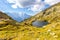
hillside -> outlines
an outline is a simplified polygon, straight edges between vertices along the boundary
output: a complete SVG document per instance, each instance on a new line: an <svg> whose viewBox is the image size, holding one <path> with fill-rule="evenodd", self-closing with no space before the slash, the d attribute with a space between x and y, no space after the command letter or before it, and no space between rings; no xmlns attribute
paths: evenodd
<svg viewBox="0 0 60 40"><path fill-rule="evenodd" d="M32 22L36 20L42 20L43 22L45 20L49 22L52 22L52 19L53 21L57 21L59 18L60 17L60 3L54 5L49 8L46 9L46 10L44 10L36 15L22 22L26 23L27 25L28 23L31 24ZM55 20L54 19L55 18ZM28 22L28 21L30 21ZM57 16L58 16L58 17ZM57 18L56 17L57 17Z"/></svg>
<svg viewBox="0 0 60 40"><path fill-rule="evenodd" d="M13 19L10 17L6 14L0 11L0 20L3 19Z"/></svg>
<svg viewBox="0 0 60 40"><path fill-rule="evenodd" d="M7 21L8 23L7 24L1 23L6 26L2 26L0 29L0 39L3 40L60 40L60 3L58 3L56 4L45 10L44 10L36 15L19 23L15 21L14 20L9 22L8 20L6 21L2 21L6 23ZM4 17L3 19L5 19ZM10 18L9 20L11 20Z"/></svg>
<svg viewBox="0 0 60 40"><path fill-rule="evenodd" d="M4 13L0 11L0 27L10 24L13 22L17 22L11 18L11 17Z"/></svg>
<svg viewBox="0 0 60 40"><path fill-rule="evenodd" d="M4 13L0 11L0 40L9 40L8 37L9 36L11 35L11 32L15 31L13 32L15 32L19 25L20 24L11 18L11 17ZM13 35L14 34L12 34L12 35Z"/></svg>
<svg viewBox="0 0 60 40"><path fill-rule="evenodd" d="M36 15L28 19L27 19L26 20L20 23L21 25L24 25L24 27L25 27L29 29L24 30L24 34L25 34L25 36L23 36L21 39L23 40L60 40L60 3L58 3L54 5L47 9L46 10L44 10ZM40 27L41 24L41 21L43 22L43 21L46 22L47 20L48 24L45 25L41 27ZM35 22L36 24L33 25L32 23L34 23ZM40 21L40 24L39 24L39 21ZM37 24L39 24L38 26ZM37 21L37 22L34 21ZM25 34L26 31L26 34ZM38 23L37 22L38 22ZM43 23L42 24L43 24ZM37 26L36 25L37 25ZM39 26L39 27L38 27ZM25 28L24 28L25 29ZM23 32L22 32L23 33ZM24 39L23 38L24 38Z"/></svg>

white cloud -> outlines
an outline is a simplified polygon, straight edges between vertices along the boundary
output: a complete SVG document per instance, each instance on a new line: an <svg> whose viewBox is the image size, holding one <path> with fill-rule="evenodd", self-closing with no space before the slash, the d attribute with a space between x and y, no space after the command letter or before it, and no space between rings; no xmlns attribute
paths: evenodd
<svg viewBox="0 0 60 40"><path fill-rule="evenodd" d="M18 7L22 8L21 1L22 0L6 0L10 3L13 3L11 7L16 8L17 7ZM16 7L14 7L14 6L15 6Z"/></svg>
<svg viewBox="0 0 60 40"><path fill-rule="evenodd" d="M42 7L43 9L45 4L35 4L37 5L33 5L30 9L30 10L35 11L42 11Z"/></svg>
<svg viewBox="0 0 60 40"><path fill-rule="evenodd" d="M24 1L20 0L6 0L10 3L13 3L11 7L14 8L19 8L17 7L21 8L30 7L29 9L33 11L36 11L40 8L41 0L22 0Z"/></svg>
<svg viewBox="0 0 60 40"><path fill-rule="evenodd" d="M34 5L31 9L31 10L35 11L33 10L37 11L39 9L40 5Z"/></svg>
<svg viewBox="0 0 60 40"><path fill-rule="evenodd" d="M42 2L41 0L36 0L36 2L38 2L40 4L35 4L35 5L33 5L33 7L30 8L30 10L32 10L32 11L42 11L44 7L44 8L47 7L45 6L46 4L53 5L59 2L60 2L60 0L44 0L44 2ZM39 2L40 2L40 3Z"/></svg>
<svg viewBox="0 0 60 40"><path fill-rule="evenodd" d="M6 0L10 3L15 3L12 5L14 5L21 8L29 6L35 4L35 0Z"/></svg>
<svg viewBox="0 0 60 40"><path fill-rule="evenodd" d="M13 5L10 7L17 8L17 6L15 5Z"/></svg>
<svg viewBox="0 0 60 40"><path fill-rule="evenodd" d="M15 3L14 0L6 0L10 3Z"/></svg>
<svg viewBox="0 0 60 40"><path fill-rule="evenodd" d="M59 2L60 2L60 0L45 0L45 4L46 3L50 5L53 5Z"/></svg>
<svg viewBox="0 0 60 40"><path fill-rule="evenodd" d="M41 2L41 0L36 0L37 3Z"/></svg>
<svg viewBox="0 0 60 40"><path fill-rule="evenodd" d="M19 8L17 7L22 8L29 7L28 10L37 11L41 11L45 6L45 4L53 5L58 2L60 1L60 0L44 0L44 2L41 1L43 0L6 0L10 3L13 3L11 7L14 8Z"/></svg>

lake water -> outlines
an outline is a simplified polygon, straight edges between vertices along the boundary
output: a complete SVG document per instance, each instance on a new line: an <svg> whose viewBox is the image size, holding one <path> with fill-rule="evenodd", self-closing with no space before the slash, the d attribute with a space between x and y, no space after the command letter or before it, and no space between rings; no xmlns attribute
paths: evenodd
<svg viewBox="0 0 60 40"><path fill-rule="evenodd" d="M35 21L31 24L34 26L38 27L42 27L48 24L48 22L46 21Z"/></svg>

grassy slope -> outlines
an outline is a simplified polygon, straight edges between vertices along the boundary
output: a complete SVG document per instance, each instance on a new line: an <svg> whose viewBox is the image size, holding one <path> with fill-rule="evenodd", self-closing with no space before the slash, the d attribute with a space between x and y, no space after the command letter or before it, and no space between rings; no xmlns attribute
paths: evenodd
<svg viewBox="0 0 60 40"><path fill-rule="evenodd" d="M0 38L4 40L4 39L9 40L60 40L60 3L57 4L49 8L34 16L29 19L26 20L20 23L16 22L15 21L15 25L12 21L11 24L9 24L3 27L3 28L4 29L0 28ZM31 25L32 22L36 20L44 20L42 21L47 20L50 24L47 25L42 27L43 28L38 28ZM10 22L9 21L9 23L10 23ZM5 27L6 27L6 28L5 29Z"/></svg>

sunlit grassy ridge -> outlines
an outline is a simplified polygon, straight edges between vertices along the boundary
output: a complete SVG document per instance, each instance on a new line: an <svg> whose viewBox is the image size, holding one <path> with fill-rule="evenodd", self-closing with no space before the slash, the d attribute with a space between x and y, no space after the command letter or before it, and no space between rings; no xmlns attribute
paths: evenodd
<svg viewBox="0 0 60 40"><path fill-rule="evenodd" d="M4 19L6 20L0 21L1 26L0 27L1 27L0 30L0 39L3 40L60 40L60 3L57 3L59 4L54 5L51 7L45 10L30 18L25 20L24 21L19 23L10 19L8 20ZM38 21L44 21L45 20L49 22L50 23L42 27L36 27L31 24L35 21L37 20Z"/></svg>

